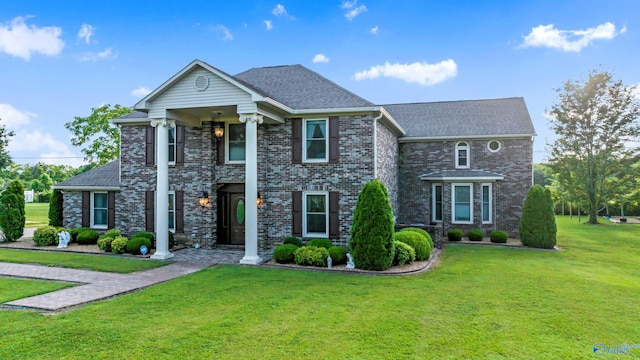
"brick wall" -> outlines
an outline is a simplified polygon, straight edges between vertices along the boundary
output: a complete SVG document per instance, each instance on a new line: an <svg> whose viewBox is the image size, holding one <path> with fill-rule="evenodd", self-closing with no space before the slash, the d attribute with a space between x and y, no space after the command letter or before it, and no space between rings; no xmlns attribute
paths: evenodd
<svg viewBox="0 0 640 360"><path fill-rule="evenodd" d="M377 177L386 187L389 193L389 196L393 211L397 215L399 209L398 206L398 141L397 136L392 133L386 126L379 122L376 122L376 141L377 163Z"/></svg>

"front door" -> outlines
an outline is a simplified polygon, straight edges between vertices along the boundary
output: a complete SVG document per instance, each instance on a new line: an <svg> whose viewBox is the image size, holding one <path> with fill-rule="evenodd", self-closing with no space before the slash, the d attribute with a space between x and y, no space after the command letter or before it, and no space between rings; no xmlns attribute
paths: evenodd
<svg viewBox="0 0 640 360"><path fill-rule="evenodd" d="M245 204L244 184L229 184L224 186L219 190L218 197L218 243L222 244L241 245L245 244Z"/></svg>
<svg viewBox="0 0 640 360"><path fill-rule="evenodd" d="M229 243L235 245L245 245L245 198L244 193L229 193L230 202L229 217L230 222L229 231Z"/></svg>

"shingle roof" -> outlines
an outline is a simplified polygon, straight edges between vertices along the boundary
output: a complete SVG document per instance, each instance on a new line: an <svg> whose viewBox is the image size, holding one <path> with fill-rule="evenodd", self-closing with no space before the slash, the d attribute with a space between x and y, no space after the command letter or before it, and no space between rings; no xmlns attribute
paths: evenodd
<svg viewBox="0 0 640 360"><path fill-rule="evenodd" d="M530 136L536 133L523 97L512 98L477 100L438 102L398 104L382 105L391 115L406 131L405 137L424 137L428 138L449 137L456 137L521 135Z"/></svg>
<svg viewBox="0 0 640 360"><path fill-rule="evenodd" d="M311 70L301 65L281 66L254 68L238 74L233 77L250 85L261 93L293 109L321 109L363 107L372 107L374 104L358 96Z"/></svg>
<svg viewBox="0 0 640 360"><path fill-rule="evenodd" d="M148 116L149 115L145 112L136 110L128 114L122 116L117 119L128 119L147 118Z"/></svg>
<svg viewBox="0 0 640 360"><path fill-rule="evenodd" d="M98 167L59 183L53 186L56 189L72 189L93 188L98 189L103 188L108 189L115 188L120 186L119 179L120 160L116 160L99 167Z"/></svg>
<svg viewBox="0 0 640 360"><path fill-rule="evenodd" d="M426 174L420 176L419 178L422 180L460 180L469 179L467 180L476 179L499 180L505 179L503 175L496 173L486 171L478 170L447 170L443 171L439 171Z"/></svg>

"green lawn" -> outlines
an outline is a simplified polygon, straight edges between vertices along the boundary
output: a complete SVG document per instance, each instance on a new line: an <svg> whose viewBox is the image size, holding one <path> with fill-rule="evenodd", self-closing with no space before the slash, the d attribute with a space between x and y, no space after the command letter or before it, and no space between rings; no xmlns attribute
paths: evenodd
<svg viewBox="0 0 640 360"><path fill-rule="evenodd" d="M25 227L39 227L48 225L48 219L49 203L25 203L25 214L26 220Z"/></svg>
<svg viewBox="0 0 640 360"><path fill-rule="evenodd" d="M43 281L27 279L5 278L0 278L0 304L11 301L23 298L37 295L59 290L68 287L76 285L71 283L48 281Z"/></svg>
<svg viewBox="0 0 640 360"><path fill-rule="evenodd" d="M0 359L53 358L136 359L457 359L597 359L592 350L594 344L640 344L640 226L627 225L587 226L562 217L559 221L559 252L480 246L451 245L446 249L438 267L428 273L398 277L363 276L251 267L229 266L211 268L134 293L94 304L57 316L46 316L36 313L9 311L0 312ZM630 358L640 358L640 348L632 348ZM607 354L601 358L614 358L620 356Z"/></svg>

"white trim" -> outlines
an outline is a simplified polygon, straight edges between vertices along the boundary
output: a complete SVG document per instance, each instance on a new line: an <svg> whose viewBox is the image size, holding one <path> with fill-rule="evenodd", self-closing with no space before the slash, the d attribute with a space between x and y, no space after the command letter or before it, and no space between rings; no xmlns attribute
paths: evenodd
<svg viewBox="0 0 640 360"><path fill-rule="evenodd" d="M538 134L513 134L491 135L472 135L464 137L464 139L471 140L475 140L498 139L515 139L532 138ZM462 140L461 136L457 135L450 136L440 136L412 137L403 137L398 139L401 143L412 142L435 141L439 141Z"/></svg>
<svg viewBox="0 0 640 360"><path fill-rule="evenodd" d="M487 143L487 148L490 152L494 153L499 152L502 148L502 144L500 141L496 140L489 140ZM491 143L495 143L494 142L498 144L498 148L494 150L495 149L491 149Z"/></svg>
<svg viewBox="0 0 640 360"><path fill-rule="evenodd" d="M423 176L419 177L420 180L429 181L487 181L504 180L504 176L501 175L497 176L472 176L468 177L458 176L451 176L447 177L437 176L429 177L431 176Z"/></svg>
<svg viewBox="0 0 640 360"><path fill-rule="evenodd" d="M71 185L67 186L61 186L55 185L51 187L51 188L55 190L78 191L119 191L121 190L120 186L75 186Z"/></svg>
<svg viewBox="0 0 640 360"><path fill-rule="evenodd" d="M451 183L451 224L473 224L473 209L474 205L473 196L474 192L473 191L473 183ZM455 208L456 202L455 195L456 197L455 190L456 187L469 187L469 213L470 217L469 221L456 221L456 213Z"/></svg>
<svg viewBox="0 0 640 360"><path fill-rule="evenodd" d="M177 157L177 132L176 127L168 127L167 130L167 134L173 130L173 143L168 141L168 149L173 144L173 161L169 160L168 163L170 165L175 166ZM171 153L169 150L168 154L171 155Z"/></svg>
<svg viewBox="0 0 640 360"><path fill-rule="evenodd" d="M444 191L443 193L444 187L442 183L432 183L431 192L431 201L432 199L431 208L431 221L439 223L443 221L444 213ZM440 219L436 219L436 203L437 205L436 196L436 187L440 187Z"/></svg>
<svg viewBox="0 0 640 360"><path fill-rule="evenodd" d="M96 191L90 193L90 227L96 229L108 229L108 219L109 215L108 214L109 210L108 209L108 205L109 199L108 192L102 191ZM94 198L95 194L102 194L106 195L106 202L107 208L98 208L106 210L106 224L95 224L95 220L94 213L96 211Z"/></svg>
<svg viewBox="0 0 640 360"><path fill-rule="evenodd" d="M224 137L225 145L224 143L225 149L225 164L246 164L247 151L246 140L247 142L246 135L246 125L243 123L233 123L225 122L225 132ZM230 135L229 127L232 125L239 125L243 127L245 132L245 160L230 160L229 141L229 133Z"/></svg>
<svg viewBox="0 0 640 360"><path fill-rule="evenodd" d="M482 183L480 189L481 216L482 224L493 224L493 206L492 183ZM485 216L484 207L484 188L488 186L488 220L484 220Z"/></svg>
<svg viewBox="0 0 640 360"><path fill-rule="evenodd" d="M329 238L329 192L325 191L304 191L302 194L302 218L303 237L316 238ZM307 232L307 195L323 195L325 198L325 233L313 232Z"/></svg>
<svg viewBox="0 0 640 360"><path fill-rule="evenodd" d="M454 163L456 169L469 169L471 160L470 157L471 150L471 146L469 141L458 141L460 142L456 142L455 147L455 165ZM466 154L465 158L466 160L466 164L464 165L460 165L460 161L461 159L459 155L459 154L461 150L465 150ZM466 145L461 145L461 144L465 144Z"/></svg>
<svg viewBox="0 0 640 360"><path fill-rule="evenodd" d="M330 126L328 118L311 118L307 119L303 119L302 128L303 149L302 154L302 163L327 163L329 160L329 137L330 131L329 126ZM319 158L307 159L307 143L309 140L307 137L307 123L311 121L325 121L325 158Z"/></svg>

